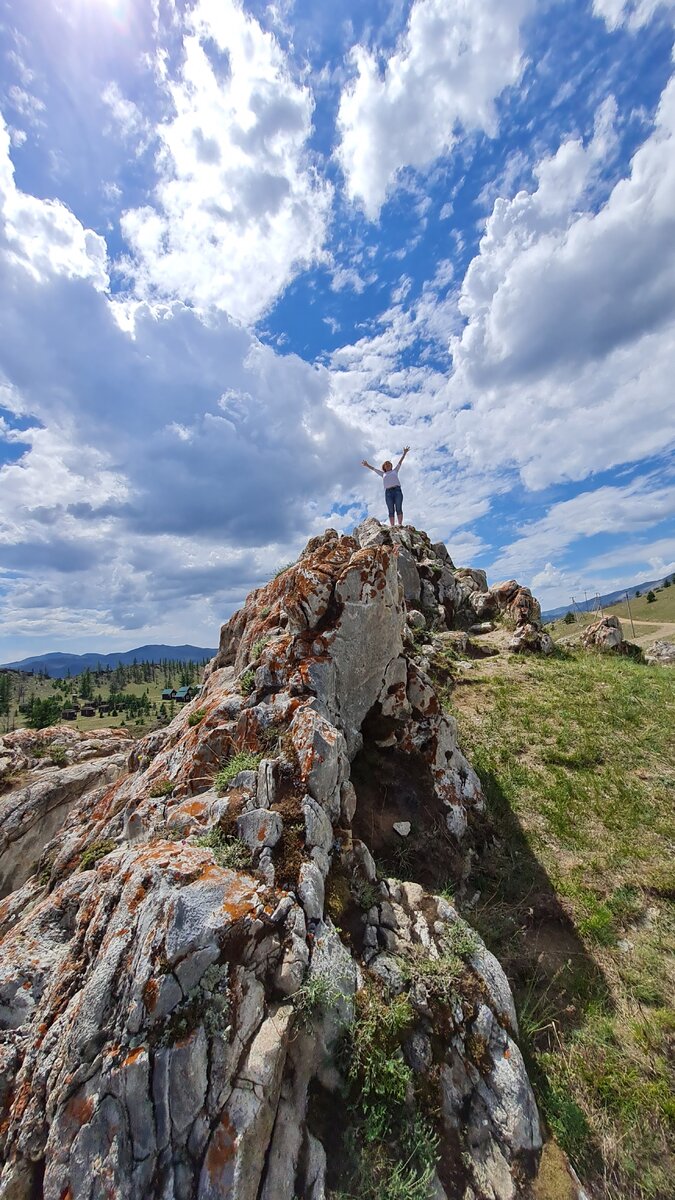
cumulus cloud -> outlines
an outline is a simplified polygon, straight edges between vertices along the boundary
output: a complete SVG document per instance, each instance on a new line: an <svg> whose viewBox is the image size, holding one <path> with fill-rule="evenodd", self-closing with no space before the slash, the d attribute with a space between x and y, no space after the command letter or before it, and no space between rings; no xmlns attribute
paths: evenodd
<svg viewBox="0 0 675 1200"><path fill-rule="evenodd" d="M359 474L360 438L328 405L330 374L291 355L281 357L222 312L205 316L177 301L163 305L113 302L104 289L105 242L89 234L65 206L25 195L15 188L6 134L1 145L0 302L2 402L8 413L32 418L20 439L30 446L18 460L0 468L0 538L3 564L0 633L29 634L40 626L67 639L112 629L176 631L177 640L213 641L219 622L248 589L295 553L306 537L324 527L338 501L349 511ZM43 603L25 612L37 570Z"/></svg>
<svg viewBox="0 0 675 1200"><path fill-rule="evenodd" d="M332 195L331 188L315 171L306 145L312 130L313 101L309 88L295 81L276 39L234 0L201 0L186 14L182 64L176 77L165 76L162 84L173 112L155 131L161 146L156 162L158 177L151 204L124 212L120 226L135 256L126 264L139 295L146 297L178 297L202 307L216 307L246 322L255 321L277 297L295 274L321 256Z"/></svg>
<svg viewBox="0 0 675 1200"><path fill-rule="evenodd" d="M599 108L594 135L587 143L572 137L534 166L534 188L496 200L477 251L464 277L456 286L441 273L416 297L388 308L375 331L333 353L335 405L368 428L390 452L404 439L416 448L408 470L423 511L421 522L442 537L489 511L515 485L531 492L668 452L675 441L671 385L675 368L675 80L663 92L652 131L635 154L626 175L611 189L604 182L604 168L614 148L614 102L609 98ZM517 534L510 551L490 562L486 546L481 559L497 575L519 573L526 579L544 570L561 549L584 542L589 521L594 531L643 527L662 519L660 497L639 485L620 492L623 502L611 505L616 491L585 489L581 499L552 509L550 519ZM411 359L411 350L419 338L427 351ZM501 525L500 542L509 539L509 528Z"/></svg>
<svg viewBox="0 0 675 1200"><path fill-rule="evenodd" d="M347 191L351 199L360 202L369 218L376 219L394 178L404 167L424 168L454 146L460 128L466 132L480 130L493 136L497 128L496 98L520 77L523 65L520 32L521 23L532 8L532 0L512 0L508 5L496 0L456 0L451 5L444 0L414 0L407 27L391 56L383 63L376 51L357 44L350 53L356 74L342 92L338 116L340 141L337 153L346 178Z"/></svg>
<svg viewBox="0 0 675 1200"><path fill-rule="evenodd" d="M65 205L56 200L39 200L18 190L15 185L14 171L10 156L10 133L0 113L0 212L4 228L4 239L8 260L20 264L38 280L46 278L55 271L73 279L88 279L98 288L104 289L108 286L107 251L104 239L90 229L85 229Z"/></svg>

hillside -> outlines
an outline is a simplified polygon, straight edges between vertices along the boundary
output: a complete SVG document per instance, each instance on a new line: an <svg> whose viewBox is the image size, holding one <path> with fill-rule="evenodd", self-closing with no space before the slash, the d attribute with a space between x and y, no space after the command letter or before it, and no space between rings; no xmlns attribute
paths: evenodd
<svg viewBox="0 0 675 1200"><path fill-rule="evenodd" d="M646 581L615 590L599 597L600 606L607 607L622 602L627 594L630 601L637 593L645 593L650 590L662 587L664 582L664 576L659 579ZM563 616L572 607L570 603L542 613L544 621L552 622ZM580 600L576 597L575 604L576 610L580 612L593 612L597 606L598 600L594 596L586 600Z"/></svg>
<svg viewBox="0 0 675 1200"><path fill-rule="evenodd" d="M650 603L646 593L630 599L629 604L625 600L603 607L604 614L617 616L622 622L624 637L645 648L658 639L675 640L675 587L671 585L653 589L654 601ZM576 614L575 623L567 625L563 620L557 620L549 630L555 641L574 642L578 640L587 626L597 619L595 613Z"/></svg>
<svg viewBox="0 0 675 1200"><path fill-rule="evenodd" d="M198 647L187 644L180 646L158 645L148 645L122 652L73 654L58 652L52 652L2 664L1 666L27 672L46 672L51 678L65 678L68 674L76 675L87 669L112 668L120 664L128 665L136 661L159 663L163 661L206 661L214 656L215 650L211 648Z"/></svg>
<svg viewBox="0 0 675 1200"><path fill-rule="evenodd" d="M675 723L675 672L623 658L577 651L535 661L505 655L455 668L449 708L459 721L461 745L479 773L500 838L475 864L470 881L478 893L465 913L504 965L516 995L529 1065L539 1102L553 1130L594 1195L614 1200L642 1200L669 1195L673 1173L671 1052L675 1026L675 879L672 841L675 785L672 734Z"/></svg>

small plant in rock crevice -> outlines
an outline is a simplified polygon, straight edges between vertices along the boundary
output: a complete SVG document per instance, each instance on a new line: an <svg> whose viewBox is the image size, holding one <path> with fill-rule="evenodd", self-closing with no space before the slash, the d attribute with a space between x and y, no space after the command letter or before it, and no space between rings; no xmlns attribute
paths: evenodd
<svg viewBox="0 0 675 1200"><path fill-rule="evenodd" d="M179 1040L187 1037L202 1025L208 1037L225 1036L230 1032L229 1020L231 1004L228 984L229 964L212 964L204 973L198 983L172 1012L162 1026L158 1028L157 1045L164 1047L172 1046Z"/></svg>
<svg viewBox="0 0 675 1200"><path fill-rule="evenodd" d="M413 1011L406 996L387 997L370 981L357 995L355 1017L344 1042L344 1058L351 1094L349 1109L350 1124L344 1139L339 1188L329 1193L331 1200L430 1200L439 1143L431 1120L412 1104L413 1073L403 1057L402 1043L413 1023Z"/></svg>
<svg viewBox="0 0 675 1200"><path fill-rule="evenodd" d="M250 652L250 661L254 662L259 658L262 652L268 644L270 640L268 636L263 636L259 638L252 644Z"/></svg>
<svg viewBox="0 0 675 1200"><path fill-rule="evenodd" d="M312 1029L316 1020L335 1007L342 995L340 990L327 974L319 973L310 973L293 997L293 1006L299 1021L305 1028Z"/></svg>
<svg viewBox="0 0 675 1200"><path fill-rule="evenodd" d="M191 713L188 719L188 726L193 727L198 726L207 714L207 709L200 708Z"/></svg>
<svg viewBox="0 0 675 1200"><path fill-rule="evenodd" d="M244 869L251 865L251 853L247 845L239 838L226 835L218 825L205 834L195 838L195 844L200 847L210 849L217 864L222 867L230 869Z"/></svg>
<svg viewBox="0 0 675 1200"><path fill-rule="evenodd" d="M152 798L160 798L169 795L173 792L175 784L166 777L158 780L150 787L149 796Z"/></svg>
<svg viewBox="0 0 675 1200"><path fill-rule="evenodd" d="M82 855L80 861L81 870L89 870L96 866L98 862L118 847L116 841L112 839L105 839L94 843L85 850Z"/></svg>
<svg viewBox="0 0 675 1200"><path fill-rule="evenodd" d="M253 692L255 685L255 672L252 668L248 668L241 676L239 681L240 689L243 695L249 695Z"/></svg>
<svg viewBox="0 0 675 1200"><path fill-rule="evenodd" d="M263 757L261 753L255 753L247 751L240 751L231 757L226 764L216 775L214 781L214 788L219 793L224 792L239 773L250 770L256 771Z"/></svg>

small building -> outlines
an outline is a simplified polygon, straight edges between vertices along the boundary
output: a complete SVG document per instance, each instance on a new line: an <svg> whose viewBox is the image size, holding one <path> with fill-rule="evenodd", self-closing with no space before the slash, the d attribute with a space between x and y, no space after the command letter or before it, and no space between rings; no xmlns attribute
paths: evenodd
<svg viewBox="0 0 675 1200"><path fill-rule="evenodd" d="M176 691L175 698L179 703L185 703L191 701L197 693L197 689L192 686L183 686Z"/></svg>
<svg viewBox="0 0 675 1200"><path fill-rule="evenodd" d="M103 702L98 705L99 716L101 716L109 714L111 710L111 706L108 702Z"/></svg>
<svg viewBox="0 0 675 1200"><path fill-rule="evenodd" d="M175 689L169 688L164 688L161 694L162 701L170 701L176 699L176 693Z"/></svg>
<svg viewBox="0 0 675 1200"><path fill-rule="evenodd" d="M91 705L87 704L81 708L81 715L84 717L91 717L96 715L96 709Z"/></svg>
<svg viewBox="0 0 675 1200"><path fill-rule="evenodd" d="M62 711L62 719L70 721L77 719L77 713L73 708L69 708Z"/></svg>

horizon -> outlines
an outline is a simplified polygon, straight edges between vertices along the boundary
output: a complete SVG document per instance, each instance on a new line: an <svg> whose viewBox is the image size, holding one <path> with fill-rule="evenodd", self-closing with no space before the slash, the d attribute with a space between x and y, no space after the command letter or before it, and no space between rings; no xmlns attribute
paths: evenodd
<svg viewBox="0 0 675 1200"><path fill-rule="evenodd" d="M381 482L359 465L411 452L401 471L405 520L445 543L455 564L484 568L491 583L514 575L550 612L585 590L606 594L675 572L672 376L675 372L675 76L673 65L675 0L484 0L471 6L442 0L346 0L330 12L304 1L94 0L88 4L0 0L0 541L0 660L6 663L49 652L94 653L88 645L207 644L243 599L329 525L345 533L370 514L386 520Z"/></svg>

